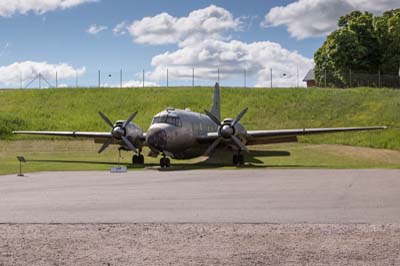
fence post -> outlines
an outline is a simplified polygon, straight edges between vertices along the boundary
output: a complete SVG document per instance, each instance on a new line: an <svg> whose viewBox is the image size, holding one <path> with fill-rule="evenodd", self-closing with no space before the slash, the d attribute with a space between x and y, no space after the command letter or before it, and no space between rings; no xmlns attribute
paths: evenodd
<svg viewBox="0 0 400 266"><path fill-rule="evenodd" d="M381 72L379 68L378 73L378 88L381 88Z"/></svg>
<svg viewBox="0 0 400 266"><path fill-rule="evenodd" d="M101 72L102 71L98 70L98 86L100 89L101 85Z"/></svg>
<svg viewBox="0 0 400 266"><path fill-rule="evenodd" d="M55 79L56 83L56 88L58 88L58 73L56 70L56 75Z"/></svg>
<svg viewBox="0 0 400 266"><path fill-rule="evenodd" d="M244 87L245 89L247 84L246 83L247 79L246 81L246 76L247 72L246 74L246 69L244 69Z"/></svg>
<svg viewBox="0 0 400 266"><path fill-rule="evenodd" d="M192 69L192 87L194 87L194 80L195 76L194 67Z"/></svg>
<svg viewBox="0 0 400 266"><path fill-rule="evenodd" d="M142 86L144 89L145 85L145 71L143 68L142 77Z"/></svg>
<svg viewBox="0 0 400 266"><path fill-rule="evenodd" d="M77 89L78 87L78 75L77 71L75 71L76 73L75 72L76 76L76 85L75 83Z"/></svg>
<svg viewBox="0 0 400 266"><path fill-rule="evenodd" d="M273 80L272 73L272 68L270 68L270 86L272 89L273 85L273 81L272 78Z"/></svg>
<svg viewBox="0 0 400 266"><path fill-rule="evenodd" d="M124 70L120 69L120 88L124 87L123 86L123 71Z"/></svg>
<svg viewBox="0 0 400 266"><path fill-rule="evenodd" d="M219 85L220 82L220 70L218 67L217 72L217 81Z"/></svg>
<svg viewBox="0 0 400 266"><path fill-rule="evenodd" d="M349 72L349 86L351 89L352 85L352 71L350 67Z"/></svg>
<svg viewBox="0 0 400 266"><path fill-rule="evenodd" d="M324 72L324 88L328 87L327 86L327 71L325 67Z"/></svg>
<svg viewBox="0 0 400 266"><path fill-rule="evenodd" d="M169 86L169 70L167 67L167 89Z"/></svg>

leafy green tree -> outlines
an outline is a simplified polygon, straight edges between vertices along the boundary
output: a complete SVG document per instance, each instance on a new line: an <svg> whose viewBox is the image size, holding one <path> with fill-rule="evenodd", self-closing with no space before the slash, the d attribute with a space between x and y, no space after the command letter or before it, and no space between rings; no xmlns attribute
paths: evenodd
<svg viewBox="0 0 400 266"><path fill-rule="evenodd" d="M382 16L376 16L367 12L363 13L356 11L340 18L338 22L339 28L328 36L325 42L314 55L315 65L315 75L318 84L324 85L326 81L327 86L337 86L344 87L350 85L350 71L357 73L376 74L379 70L383 73L392 74L396 73L399 69L400 57L400 9L385 12ZM352 82L357 82L356 78L352 76Z"/></svg>

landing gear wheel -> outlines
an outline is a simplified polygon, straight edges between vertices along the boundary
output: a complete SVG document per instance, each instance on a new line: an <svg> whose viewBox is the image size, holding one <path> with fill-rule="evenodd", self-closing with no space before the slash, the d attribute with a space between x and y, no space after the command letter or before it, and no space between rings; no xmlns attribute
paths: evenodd
<svg viewBox="0 0 400 266"><path fill-rule="evenodd" d="M139 164L139 156L135 155L132 157L132 164L134 165Z"/></svg>
<svg viewBox="0 0 400 266"><path fill-rule="evenodd" d="M241 154L239 154L235 155L237 154L233 155L233 165L236 166L244 165L244 156Z"/></svg>
<svg viewBox="0 0 400 266"><path fill-rule="evenodd" d="M144 156L143 155L139 155L138 158L138 164L143 165L144 165Z"/></svg>
<svg viewBox="0 0 400 266"><path fill-rule="evenodd" d="M160 167L163 168L169 168L170 166L170 159L168 158L164 158L164 157L160 159Z"/></svg>

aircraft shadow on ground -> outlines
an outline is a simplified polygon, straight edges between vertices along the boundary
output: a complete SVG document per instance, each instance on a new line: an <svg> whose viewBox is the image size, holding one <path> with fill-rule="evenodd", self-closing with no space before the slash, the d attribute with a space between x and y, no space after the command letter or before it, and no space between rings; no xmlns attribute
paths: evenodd
<svg viewBox="0 0 400 266"><path fill-rule="evenodd" d="M57 159L51 160L52 159L44 160L27 160L27 162L42 163L57 163L80 164L113 165L127 166L130 169L141 169L145 168L163 171L181 171L203 169L214 169L228 167L232 167L230 160L232 153L222 152L203 161L191 163L173 163L170 168L160 168L159 164L155 163L147 163L142 166L127 165L127 163L121 162L92 161L78 160L61 160ZM299 165L294 165L286 164L288 165L278 164L276 165L266 164L262 161L253 157L273 157L290 156L290 152L286 151L272 151L252 150L250 152L251 156L246 155L246 164L235 168L244 169L254 169L277 168L317 168L321 166Z"/></svg>

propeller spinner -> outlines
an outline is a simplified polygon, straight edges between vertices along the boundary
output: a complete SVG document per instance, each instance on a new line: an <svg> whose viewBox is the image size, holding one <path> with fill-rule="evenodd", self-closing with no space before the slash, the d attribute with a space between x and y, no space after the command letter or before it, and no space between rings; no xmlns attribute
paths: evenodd
<svg viewBox="0 0 400 266"><path fill-rule="evenodd" d="M116 125L114 126L112 122L108 119L108 117L101 112L99 112L99 114L106 123L112 128L111 133L112 137L108 141L104 143L98 152L99 153L103 152L106 148L116 140L122 140L129 149L135 151L133 152L137 153L137 148L129 140L126 136L126 128L129 123L135 118L138 112L134 112L122 125Z"/></svg>
<svg viewBox="0 0 400 266"><path fill-rule="evenodd" d="M230 140L237 146L242 150L249 152L247 148L235 135L235 126L241 119L246 113L248 110L248 108L246 108L232 121L226 121L222 122L211 113L206 110L204 111L207 115L214 123L218 125L218 133L219 137L212 143L205 153L205 155L209 155L218 145L222 140L228 141Z"/></svg>

